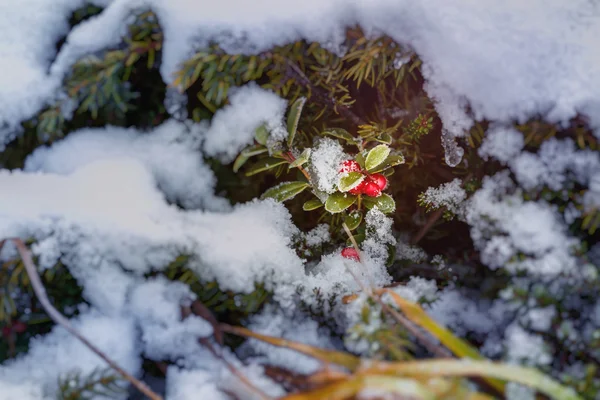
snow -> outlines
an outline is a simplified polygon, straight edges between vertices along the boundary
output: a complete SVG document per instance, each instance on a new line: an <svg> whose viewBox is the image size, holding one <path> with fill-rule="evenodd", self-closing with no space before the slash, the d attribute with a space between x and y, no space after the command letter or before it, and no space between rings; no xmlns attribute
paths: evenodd
<svg viewBox="0 0 600 400"><path fill-rule="evenodd" d="M461 187L462 181L457 178L449 182L443 184L439 187L436 188L430 187L423 193L423 201L429 206L435 209L445 207L450 211L456 214L462 213L463 202L466 200L466 191Z"/></svg>
<svg viewBox="0 0 600 400"><path fill-rule="evenodd" d="M329 194L334 193L337 189L337 185L340 175L339 171L342 164L348 157L344 152L343 148L338 141L328 138L322 138L311 151L309 171L311 172L311 177L318 189L319 190Z"/></svg>
<svg viewBox="0 0 600 400"><path fill-rule="evenodd" d="M218 157L224 163L232 162L242 149L254 142L254 132L260 125L265 124L271 135L282 141L288 136L282 122L286 107L286 101L270 91L260 88L254 82L242 87L231 90L229 96L230 104L217 111L212 120L210 127L204 135L203 149L205 154Z"/></svg>
<svg viewBox="0 0 600 400"><path fill-rule="evenodd" d="M2 40L0 47L0 68L2 72L0 80L0 150L20 130L19 121L28 118L41 108L48 98L52 97L60 82L54 79L48 79L47 71L56 53L55 43L69 31L68 17L71 12L84 4L84 0L60 0L49 3L43 0L25 0L16 5L10 1L0 1L0 36Z"/></svg>
<svg viewBox="0 0 600 400"><path fill-rule="evenodd" d="M264 311L252 317L247 327L255 332L288 340L322 348L334 348L326 329L319 327L319 323L306 315L300 315L286 316L283 312L268 306ZM321 365L319 361L292 350L273 346L255 339L251 339L243 344L240 350L241 354L254 354L261 359L262 363L281 367L297 373L306 374L314 373Z"/></svg>
<svg viewBox="0 0 600 400"><path fill-rule="evenodd" d="M195 350L198 345L197 338L210 336L213 332L211 325L206 321L195 315L188 316L185 320L181 321L181 305L189 304L196 297L190 290L188 286L180 282L169 282L164 277L160 277L141 283L131 291L129 298L128 312L141 322L141 340L145 356L155 360L176 359L184 356Z"/></svg>
<svg viewBox="0 0 600 400"><path fill-rule="evenodd" d="M210 168L205 164L199 151L204 126L196 124L188 126L184 123L170 120L148 132L140 132L133 128L122 128L112 127L83 129L68 135L65 139L50 146L39 148L27 159L24 170L29 172L42 171L63 175L70 174L80 167L98 161L126 157L138 160L151 171L159 187L170 202L181 204L184 208L206 208L216 210L228 209L228 201L213 195L216 180Z"/></svg>
<svg viewBox="0 0 600 400"><path fill-rule="evenodd" d="M487 160L493 158L506 165L510 161L520 153L524 146L524 139L522 133L510 127L500 126L489 128L486 133L483 141L477 153L484 159Z"/></svg>
<svg viewBox="0 0 600 400"><path fill-rule="evenodd" d="M422 299L426 301L431 301L435 299L438 291L437 285L434 280L429 280L419 277L414 276L409 279L409 281L404 285L395 286L392 290L398 294L403 298L411 302L420 302Z"/></svg>
<svg viewBox="0 0 600 400"><path fill-rule="evenodd" d="M55 327L52 332L42 337L32 339L28 353L24 356L7 362L0 367L0 399L5 400L14 400L22 397L11 397L17 394L22 395L26 399L48 399L55 398L54 394L57 388L59 376L63 377L73 372L78 372L84 375L89 374L96 369L102 369L107 368L105 362L61 327ZM138 355L135 337L135 329L131 320L121 317L107 317L92 312L82 315L72 322L74 326L83 335L91 340L99 349L107 354L126 371L135 376L139 373L141 366L141 359ZM3 390L8 386L8 391Z"/></svg>
<svg viewBox="0 0 600 400"><path fill-rule="evenodd" d="M559 214L552 206L541 200L537 202L523 200L521 193L516 189L506 170L491 177L484 177L482 188L473 195L466 207L466 220L471 227L471 234L476 246L480 248L482 261L491 268L505 268L511 271L526 270L535 275L543 275L552 276L563 272L572 273L577 263L571 254L571 248L579 242L567 234L567 229L561 221ZM512 257L522 253L533 257L520 261L516 260L512 261Z"/></svg>

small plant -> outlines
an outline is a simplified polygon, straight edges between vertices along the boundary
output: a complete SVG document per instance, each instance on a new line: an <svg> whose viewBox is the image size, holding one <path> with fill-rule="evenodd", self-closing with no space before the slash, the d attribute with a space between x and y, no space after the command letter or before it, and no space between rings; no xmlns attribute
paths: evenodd
<svg viewBox="0 0 600 400"><path fill-rule="evenodd" d="M234 162L234 171L238 171L252 156L260 158L246 170L246 175L250 176L267 171L274 171L276 178L295 168L299 173L299 179L292 181L285 181L265 191L261 198L271 198L280 202L291 200L304 191L310 191L314 197L304 202L302 209L307 212L324 208L323 218L329 215L332 219L333 224L339 228L343 221L351 231L364 229L363 216L367 210L376 208L385 214L391 214L395 209L395 202L391 195L383 192L388 188L388 176L394 172L392 168L405 162L401 152L392 148L389 132L385 130L376 131L375 128L362 136L356 137L343 128L328 128L314 136L312 142L308 141L298 128L301 114L305 99L301 97L291 105L287 118L287 141L274 140L265 126L260 126L255 133L255 144L243 150ZM315 147L319 147L321 143L330 148L331 154L325 152L316 156ZM355 258L351 253L352 249L345 249L346 258ZM323 185L323 180L327 180L328 185ZM314 164L325 163L325 167ZM295 139L302 136L302 140Z"/></svg>

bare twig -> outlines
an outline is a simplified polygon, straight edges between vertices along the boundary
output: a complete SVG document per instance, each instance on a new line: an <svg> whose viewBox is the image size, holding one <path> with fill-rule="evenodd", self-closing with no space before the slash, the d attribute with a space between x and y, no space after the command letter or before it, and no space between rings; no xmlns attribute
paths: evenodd
<svg viewBox="0 0 600 400"><path fill-rule="evenodd" d="M426 222L416 235L412 238L411 243L413 245L417 244L435 224L442 216L445 210L445 207L438 209L431 214Z"/></svg>
<svg viewBox="0 0 600 400"><path fill-rule="evenodd" d="M270 400L273 399L257 387L253 385L247 377L242 373L232 364L221 355L219 351L218 353L207 338L199 338L198 341L210 351L216 358L220 359L234 376L235 376L252 391L258 395L261 399L266 400Z"/></svg>
<svg viewBox="0 0 600 400"><path fill-rule="evenodd" d="M87 339L72 326L68 319L63 316L51 303L35 266L30 252L22 240L18 238L14 238L10 239L15 245L19 253L29 277L30 282L35 294L43 308L54 322L62 327L74 336L109 365L113 369L134 386L142 393L152 400L162 400L162 397L150 389L146 384L129 374ZM0 250L5 241L3 239L0 243Z"/></svg>
<svg viewBox="0 0 600 400"><path fill-rule="evenodd" d="M364 120L353 112L346 106L336 103L335 99L328 95L325 91L318 87L314 86L310 80L298 66L293 61L286 58L285 60L290 72L296 77L301 84L308 88L313 95L323 103L332 107L342 116L351 121L355 126L367 124Z"/></svg>

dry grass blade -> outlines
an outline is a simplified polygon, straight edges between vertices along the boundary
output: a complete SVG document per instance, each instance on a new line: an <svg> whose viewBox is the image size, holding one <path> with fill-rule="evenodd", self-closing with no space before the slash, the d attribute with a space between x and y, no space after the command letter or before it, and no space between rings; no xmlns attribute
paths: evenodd
<svg viewBox="0 0 600 400"><path fill-rule="evenodd" d="M378 292L390 294L395 303L408 319L417 325L426 330L435 337L445 346L453 352L457 357L465 357L477 360L484 360L485 358L479 354L479 352L465 341L457 337L447 329L428 316L426 312L417 304L404 299L394 291L387 289L383 289ZM490 385L502 393L504 393L505 386L503 382L493 379L486 379Z"/></svg>
<svg viewBox="0 0 600 400"><path fill-rule="evenodd" d="M46 291L40 278L30 253L23 241L17 238L12 240L18 251L25 267L33 289L41 305L55 323L61 326L74 336L109 365L113 369L134 386L142 393L152 400L162 400L161 396L154 392L144 383L128 373L76 330L70 323L51 303L47 296ZM0 250L5 241L3 239L0 243Z"/></svg>
<svg viewBox="0 0 600 400"><path fill-rule="evenodd" d="M291 349L319 360L325 363L338 365L346 368L351 371L357 370L361 363L361 359L350 354L332 350L324 349L275 337L259 334L245 328L233 326L225 324L220 325L222 331L234 334L240 336L254 338L276 346Z"/></svg>
<svg viewBox="0 0 600 400"><path fill-rule="evenodd" d="M422 383L414 379L404 379L395 377L371 375L358 375L350 379L341 382L337 382L321 388L312 391L285 396L280 400L307 400L316 399L339 400L353 398L358 395L370 392L381 394L385 393L387 399L391 395L399 396L391 398L435 400L437 396Z"/></svg>
<svg viewBox="0 0 600 400"><path fill-rule="evenodd" d="M472 376L489 377L513 382L528 386L556 400L582 400L575 391L560 384L536 370L535 369L503 364L488 361L439 359L435 360L412 361L395 363L383 362L374 362L367 368L360 371L364 374L381 374L401 376L426 377L465 377Z"/></svg>

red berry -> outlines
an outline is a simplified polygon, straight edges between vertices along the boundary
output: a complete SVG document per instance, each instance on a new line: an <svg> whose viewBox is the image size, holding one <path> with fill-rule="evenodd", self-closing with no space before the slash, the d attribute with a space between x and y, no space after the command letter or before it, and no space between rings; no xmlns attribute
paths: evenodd
<svg viewBox="0 0 600 400"><path fill-rule="evenodd" d="M381 190L377 184L374 182L371 181L367 182L363 189L362 193L370 197L377 197L381 195Z"/></svg>
<svg viewBox="0 0 600 400"><path fill-rule="evenodd" d="M339 171L340 173L353 172L357 172L361 170L360 166L356 161L352 160L347 160L342 163Z"/></svg>
<svg viewBox="0 0 600 400"><path fill-rule="evenodd" d="M11 330L10 326L4 326L2 329L2 336L6 338L10 336L11 332Z"/></svg>
<svg viewBox="0 0 600 400"><path fill-rule="evenodd" d="M348 191L350 194L357 195L362 194L364 190L365 185L366 185L368 181L365 177L361 183L354 188Z"/></svg>
<svg viewBox="0 0 600 400"><path fill-rule="evenodd" d="M352 247L348 247L343 249L341 253L342 257L349 259L351 259L356 261L360 261L360 257L356 249Z"/></svg>
<svg viewBox="0 0 600 400"><path fill-rule="evenodd" d="M388 180L387 179L384 175L380 174L374 174L370 176L371 181L375 183L382 191L385 190L388 184Z"/></svg>
<svg viewBox="0 0 600 400"><path fill-rule="evenodd" d="M22 333L26 331L27 329L27 325L20 321L16 321L12 326L12 330L17 333Z"/></svg>

